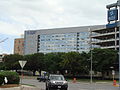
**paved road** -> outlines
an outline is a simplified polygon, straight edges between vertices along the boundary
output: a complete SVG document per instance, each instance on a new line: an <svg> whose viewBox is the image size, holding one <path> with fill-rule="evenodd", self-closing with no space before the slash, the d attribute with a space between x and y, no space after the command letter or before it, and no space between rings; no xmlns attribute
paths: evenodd
<svg viewBox="0 0 120 90"><path fill-rule="evenodd" d="M86 83L80 82L75 83L69 82L68 85L69 85L68 90L120 90L118 87L116 87L112 86L112 83L95 83L91 85L90 83ZM41 82L39 82L35 79L23 79L23 83L25 84L29 84L34 85L40 89L45 90L45 83Z"/></svg>

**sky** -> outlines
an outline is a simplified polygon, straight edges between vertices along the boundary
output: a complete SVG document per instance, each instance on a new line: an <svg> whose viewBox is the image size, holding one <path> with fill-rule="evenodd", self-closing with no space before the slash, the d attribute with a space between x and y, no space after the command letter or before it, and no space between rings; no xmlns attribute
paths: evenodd
<svg viewBox="0 0 120 90"><path fill-rule="evenodd" d="M46 29L54 28L73 27L80 26L97 25L106 24L107 22L107 12L106 5L110 4L115 3L118 1L116 0L0 0L0 41L6 39L4 42L0 43L0 54L4 53L11 54L13 53L14 47L14 39L16 38L20 38L22 33L23 35L24 33L24 31L27 30Z"/></svg>

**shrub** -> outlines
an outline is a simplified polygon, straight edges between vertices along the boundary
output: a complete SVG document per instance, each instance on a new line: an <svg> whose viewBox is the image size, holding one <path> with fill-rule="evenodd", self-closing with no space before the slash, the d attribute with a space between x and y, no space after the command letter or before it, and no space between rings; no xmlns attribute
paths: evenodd
<svg viewBox="0 0 120 90"><path fill-rule="evenodd" d="M19 84L20 78L19 79L19 74L15 72L7 71L2 71L4 72L0 72L0 74L4 76L5 78L6 76L8 81L7 84Z"/></svg>
<svg viewBox="0 0 120 90"><path fill-rule="evenodd" d="M2 85L4 81L4 77L1 73L0 75L0 85Z"/></svg>

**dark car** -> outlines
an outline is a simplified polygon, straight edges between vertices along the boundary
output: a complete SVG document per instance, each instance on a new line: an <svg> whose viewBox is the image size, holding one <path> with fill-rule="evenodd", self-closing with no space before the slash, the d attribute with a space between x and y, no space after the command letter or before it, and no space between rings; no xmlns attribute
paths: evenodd
<svg viewBox="0 0 120 90"><path fill-rule="evenodd" d="M36 78L38 79L36 80L39 80L39 82L43 81L44 82L49 78L46 76L40 76Z"/></svg>
<svg viewBox="0 0 120 90"><path fill-rule="evenodd" d="M54 90L58 89L61 90L59 89L66 90L67 90L68 86L68 83L65 79L63 75L50 74L47 81L46 82L46 90L51 90L56 89Z"/></svg>

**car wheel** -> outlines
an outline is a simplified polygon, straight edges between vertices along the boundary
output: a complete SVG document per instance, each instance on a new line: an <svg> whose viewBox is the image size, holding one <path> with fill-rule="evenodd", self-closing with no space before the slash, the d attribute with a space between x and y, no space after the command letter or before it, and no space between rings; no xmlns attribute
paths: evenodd
<svg viewBox="0 0 120 90"><path fill-rule="evenodd" d="M47 86L46 89L47 90L48 90Z"/></svg>
<svg viewBox="0 0 120 90"><path fill-rule="evenodd" d="M51 88L48 88L48 90L51 90Z"/></svg>
<svg viewBox="0 0 120 90"><path fill-rule="evenodd" d="M50 90L49 89L46 84L46 90Z"/></svg>
<svg viewBox="0 0 120 90"><path fill-rule="evenodd" d="M67 90L67 88L63 89L66 90Z"/></svg>
<svg viewBox="0 0 120 90"><path fill-rule="evenodd" d="M41 80L38 81L41 82Z"/></svg>

